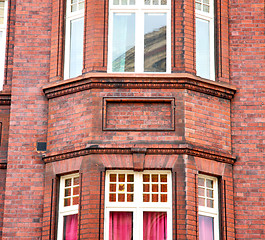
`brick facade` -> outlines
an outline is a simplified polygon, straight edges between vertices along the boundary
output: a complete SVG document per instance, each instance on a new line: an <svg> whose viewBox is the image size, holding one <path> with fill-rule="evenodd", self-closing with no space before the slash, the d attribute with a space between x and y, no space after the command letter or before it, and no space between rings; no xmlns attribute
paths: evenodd
<svg viewBox="0 0 265 240"><path fill-rule="evenodd" d="M199 239L198 180L199 173L218 178L219 208L219 225L220 239L265 239L264 199L265 195L264 158L264 115L265 93L264 2L260 0L253 2L215 0L215 26L216 82L196 76L196 47L194 2L190 0L171 1L171 74L128 74L107 72L108 39L108 0L94 1L86 0L85 11L83 75L63 81L64 44L65 28L64 20L66 4L64 0L40 1L17 1L9 0L4 89L0 94L0 116L1 134L0 157L0 239L57 239L59 187L60 176L72 173L79 173L80 187L78 239L104 239L105 170L170 170L172 174L172 239ZM36 145L41 142L47 143L47 151L38 151Z"/></svg>

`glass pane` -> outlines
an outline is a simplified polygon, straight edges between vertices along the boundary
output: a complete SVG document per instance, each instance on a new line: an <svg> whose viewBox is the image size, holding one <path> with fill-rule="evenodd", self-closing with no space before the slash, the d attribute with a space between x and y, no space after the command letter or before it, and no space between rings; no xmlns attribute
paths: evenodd
<svg viewBox="0 0 265 240"><path fill-rule="evenodd" d="M152 202L158 202L158 194L152 194Z"/></svg>
<svg viewBox="0 0 265 240"><path fill-rule="evenodd" d="M160 177L160 181L163 182L167 182L167 175L165 174L161 174Z"/></svg>
<svg viewBox="0 0 265 240"><path fill-rule="evenodd" d="M113 3L115 5L119 5L119 0L114 0Z"/></svg>
<svg viewBox="0 0 265 240"><path fill-rule="evenodd" d="M165 212L144 212L143 215L143 239L146 240L158 240L156 239L162 240L166 240L167 238L167 213Z"/></svg>
<svg viewBox="0 0 265 240"><path fill-rule="evenodd" d="M76 214L72 215L64 216L63 236L63 239L66 240L77 240L78 226L78 214Z"/></svg>
<svg viewBox="0 0 265 240"><path fill-rule="evenodd" d="M150 5L150 0L145 0L145 5Z"/></svg>
<svg viewBox="0 0 265 240"><path fill-rule="evenodd" d="M214 206L213 200L207 199L207 207L213 208Z"/></svg>
<svg viewBox="0 0 265 240"><path fill-rule="evenodd" d="M119 184L119 188L118 191L120 192L124 192L125 190L125 184Z"/></svg>
<svg viewBox="0 0 265 240"><path fill-rule="evenodd" d="M74 185L79 185L79 177L75 178L74 179Z"/></svg>
<svg viewBox="0 0 265 240"><path fill-rule="evenodd" d="M161 0L161 5L167 5L167 0Z"/></svg>
<svg viewBox="0 0 265 240"><path fill-rule="evenodd" d="M132 240L133 238L133 213L131 212L110 212L109 221L109 240Z"/></svg>
<svg viewBox="0 0 265 240"><path fill-rule="evenodd" d="M158 174L152 174L152 182L158 182Z"/></svg>
<svg viewBox="0 0 265 240"><path fill-rule="evenodd" d="M209 188L213 188L213 180L206 179L206 186Z"/></svg>
<svg viewBox="0 0 265 240"><path fill-rule="evenodd" d="M209 4L209 0L203 0L203 3L208 4Z"/></svg>
<svg viewBox="0 0 265 240"><path fill-rule="evenodd" d="M158 5L159 4L158 0L153 0L153 5Z"/></svg>
<svg viewBox="0 0 265 240"><path fill-rule="evenodd" d="M65 197L67 197L71 195L71 188L67 188L66 190L65 188L65 195L64 193Z"/></svg>
<svg viewBox="0 0 265 240"><path fill-rule="evenodd" d="M118 194L118 202L125 202L125 194Z"/></svg>
<svg viewBox="0 0 265 240"><path fill-rule="evenodd" d="M133 192L134 190L134 185L132 184L128 184L127 187L127 191L129 192Z"/></svg>
<svg viewBox="0 0 265 240"><path fill-rule="evenodd" d="M201 77L209 79L210 77L210 46L209 37L210 39L209 30L209 21L204 20L197 18L196 19L196 65L197 75Z"/></svg>
<svg viewBox="0 0 265 240"><path fill-rule="evenodd" d="M211 217L203 216L199 215L199 239L202 240L214 240L214 221L213 217Z"/></svg>
<svg viewBox="0 0 265 240"><path fill-rule="evenodd" d="M199 206L205 206L205 199L203 198L199 198Z"/></svg>
<svg viewBox="0 0 265 240"><path fill-rule="evenodd" d="M161 194L161 202L167 202L167 194Z"/></svg>
<svg viewBox="0 0 265 240"><path fill-rule="evenodd" d="M212 198L213 198L213 190L209 190L208 188L207 193L207 197Z"/></svg>
<svg viewBox="0 0 265 240"><path fill-rule="evenodd" d="M65 187L67 187L71 186L71 179L66 179L65 182Z"/></svg>
<svg viewBox="0 0 265 240"><path fill-rule="evenodd" d="M119 174L118 176L119 182L125 182L125 174Z"/></svg>
<svg viewBox="0 0 265 240"><path fill-rule="evenodd" d="M149 202L150 200L150 194L143 194L143 202Z"/></svg>
<svg viewBox="0 0 265 240"><path fill-rule="evenodd" d="M127 177L127 182L134 182L134 175L132 174L128 174Z"/></svg>
<svg viewBox="0 0 265 240"><path fill-rule="evenodd" d="M135 14L120 14L116 13L113 17L113 40L112 51L113 49L112 56L112 72L134 72L135 68Z"/></svg>
<svg viewBox="0 0 265 240"><path fill-rule="evenodd" d="M71 6L71 12L73 12L77 11L77 4L75 4Z"/></svg>
<svg viewBox="0 0 265 240"><path fill-rule="evenodd" d="M73 190L73 195L79 195L79 187L74 187Z"/></svg>
<svg viewBox="0 0 265 240"><path fill-rule="evenodd" d="M210 6L204 5L203 6L203 11L209 13L210 8L208 7Z"/></svg>
<svg viewBox="0 0 265 240"><path fill-rule="evenodd" d="M152 184L152 192L158 192L158 184Z"/></svg>
<svg viewBox="0 0 265 240"><path fill-rule="evenodd" d="M148 174L144 174L143 177L143 182L149 182L150 180L150 175Z"/></svg>
<svg viewBox="0 0 265 240"><path fill-rule="evenodd" d="M145 14L144 37L144 72L166 72L166 14Z"/></svg>
<svg viewBox="0 0 265 240"><path fill-rule="evenodd" d="M79 203L79 196L75 197L73 197L73 205L78 205Z"/></svg>
<svg viewBox="0 0 265 240"><path fill-rule="evenodd" d="M81 19L72 20L71 22L71 26L70 55L70 72L69 74L70 78L75 77L82 74L83 64L83 43L84 23L84 18L79 18Z"/></svg>
<svg viewBox="0 0 265 240"><path fill-rule="evenodd" d="M167 192L167 184L161 184L161 192Z"/></svg>
<svg viewBox="0 0 265 240"><path fill-rule="evenodd" d="M135 0L130 0L130 5L135 5Z"/></svg>
<svg viewBox="0 0 265 240"><path fill-rule="evenodd" d="M121 4L123 5L127 5L127 0L121 0Z"/></svg>
<svg viewBox="0 0 265 240"><path fill-rule="evenodd" d="M64 206L67 207L65 206L70 206L71 204L71 198L68 198L64 199Z"/></svg>
<svg viewBox="0 0 265 240"><path fill-rule="evenodd" d="M116 174L110 174L110 182L116 182Z"/></svg>
<svg viewBox="0 0 265 240"><path fill-rule="evenodd" d="M200 186L204 186L204 179L202 178L198 178L198 185Z"/></svg>
<svg viewBox="0 0 265 240"><path fill-rule="evenodd" d="M134 198L134 195L132 194L128 194L127 197L127 202L133 202Z"/></svg>
<svg viewBox="0 0 265 240"><path fill-rule="evenodd" d="M116 192L116 184L110 184L109 191L112 192Z"/></svg>
<svg viewBox="0 0 265 240"><path fill-rule="evenodd" d="M195 3L195 7L197 10L201 10L201 4L199 3Z"/></svg>
<svg viewBox="0 0 265 240"><path fill-rule="evenodd" d="M198 188L198 195L201 196L205 196L205 189L203 188Z"/></svg>
<svg viewBox="0 0 265 240"><path fill-rule="evenodd" d="M109 201L112 202L116 202L116 194L109 194Z"/></svg>

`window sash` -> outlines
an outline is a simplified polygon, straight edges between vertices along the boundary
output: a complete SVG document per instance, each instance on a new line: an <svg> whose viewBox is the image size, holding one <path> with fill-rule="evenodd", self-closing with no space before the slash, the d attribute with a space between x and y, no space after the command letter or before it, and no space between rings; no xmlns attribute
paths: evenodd
<svg viewBox="0 0 265 240"><path fill-rule="evenodd" d="M210 12L208 13L201 11L196 9L195 12L196 19L196 23L199 21L208 22L209 24L208 30L209 36L205 36L201 35L199 39L197 35L196 40L196 66L197 74L198 76L212 80L215 80L215 43L214 22L214 4L213 0L209 0ZM208 52L205 56L201 58L200 55L200 50L202 50L201 45L199 44L201 43L205 45L205 42L208 42L207 51ZM198 24L196 24L196 35L203 30L199 29L198 28ZM205 66L205 60L209 63ZM200 38L200 43L198 41ZM203 50L206 50L205 47Z"/></svg>
<svg viewBox="0 0 265 240"><path fill-rule="evenodd" d="M57 240L63 240L64 226L64 218L65 216L74 215L78 214L78 211L79 205L64 206L64 203L65 179L72 178L79 178L79 174L69 174L71 175L66 175L61 177L60 179L59 198L58 221L58 225ZM71 195L75 196L72 194L71 194ZM80 187L80 184L79 185Z"/></svg>
<svg viewBox="0 0 265 240"><path fill-rule="evenodd" d="M6 40L7 22L8 6L8 2L9 1L5 0L2 2L4 3L3 6L4 7L3 12L3 22L4 23L0 24L0 50L1 48L0 55L0 92L3 88L4 80L4 72L5 62L6 44Z"/></svg>
<svg viewBox="0 0 265 240"><path fill-rule="evenodd" d="M84 9L78 10L74 12L71 12L71 0L67 0L66 13L65 36L65 44L64 67L64 79L73 78L71 77L76 77L82 74L83 66L83 49L84 27ZM78 43L75 41L79 40Z"/></svg>
<svg viewBox="0 0 265 240"><path fill-rule="evenodd" d="M170 1L167 1L167 5L144 5L144 1L136 1L136 5L113 5L111 0L110 2L109 13L109 31L108 44L109 48L108 49L108 72L118 72L113 70L113 48L112 50L113 45L114 17L115 14L134 14L135 16L135 67L133 72L140 73L155 73L150 71L144 71L144 30L145 14L165 14L166 16L166 68L164 72L155 72L158 73L170 73L171 69L171 18Z"/></svg>
<svg viewBox="0 0 265 240"><path fill-rule="evenodd" d="M126 171L119 170L115 171L106 171L105 204L105 208L104 231L104 239L109 240L109 223L110 212L133 212L133 232L134 240L139 240L143 239L143 216L144 212L165 212L167 216L167 226L166 230L167 234L167 240L172 240L172 180L170 171L146 171L142 172ZM135 202L110 202L109 199L109 175L113 173L117 174L121 173L134 174L134 186ZM149 202L143 202L143 184L142 180L143 174L167 174L167 187L168 199L167 203L161 202L155 202L157 203Z"/></svg>
<svg viewBox="0 0 265 240"><path fill-rule="evenodd" d="M219 205L218 186L218 178L200 174L199 173L198 178L202 178L206 180L205 181L208 179L213 181L213 185L214 193L213 197L214 201L214 208L207 207L201 206L198 207L198 215L201 216L209 217L213 218L214 223L213 224L213 230L214 238L215 240L219 239ZM206 239L202 238L202 240L209 240L212 238ZM203 233L199 232L199 236L201 233L201 237Z"/></svg>

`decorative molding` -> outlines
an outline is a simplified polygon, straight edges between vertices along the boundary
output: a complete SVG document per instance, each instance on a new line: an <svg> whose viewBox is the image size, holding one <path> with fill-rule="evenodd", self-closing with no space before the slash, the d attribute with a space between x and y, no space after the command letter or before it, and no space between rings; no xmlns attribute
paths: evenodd
<svg viewBox="0 0 265 240"><path fill-rule="evenodd" d="M7 169L7 163L0 163L0 169Z"/></svg>
<svg viewBox="0 0 265 240"><path fill-rule="evenodd" d="M175 131L175 98L159 98L145 97L139 98L107 97L103 97L103 116L102 118L103 122L102 126L104 131ZM169 117L164 111L162 115L158 114L161 112L161 106L155 110L151 108L145 108L145 112L153 113L153 115L150 114L151 117L157 118L152 120L142 118L142 116L148 118L149 115L145 115L145 113L141 112L142 115L136 115L137 119L135 121L142 121L142 127L138 124L134 124L134 116L135 117L133 109L128 110L126 117L127 124L122 124L119 120L124 121L124 116L120 116L120 110L114 111L108 109L111 104L116 104L117 108L119 105L117 104L126 104L124 103L130 104L134 103L135 107L139 103L143 105L146 104L161 104L168 105L168 109ZM109 120L114 122L109 127ZM112 115L109 113L113 113L112 118L108 115ZM154 124L159 126L153 127Z"/></svg>
<svg viewBox="0 0 265 240"><path fill-rule="evenodd" d="M11 105L11 94L9 93L0 93L0 105Z"/></svg>
<svg viewBox="0 0 265 240"><path fill-rule="evenodd" d="M43 91L48 99L54 98L90 89L105 89L112 88L119 89L117 88L132 89L186 89L226 99L232 99L236 91L235 87L231 85L208 80L197 77L191 74L183 73L161 74L122 74L100 73L89 73L72 79L51 83L43 87Z"/></svg>
<svg viewBox="0 0 265 240"><path fill-rule="evenodd" d="M61 154L49 156L43 156L44 163L54 162L77 157L84 156L92 154L133 154L137 152L142 153L148 155L180 155L184 154L194 156L225 163L232 164L236 161L236 157L235 157L230 154L225 154L203 149L203 148L194 147L186 144L186 147L164 148L144 148L140 149L132 148L101 148L99 147L82 149L72 152L68 152Z"/></svg>

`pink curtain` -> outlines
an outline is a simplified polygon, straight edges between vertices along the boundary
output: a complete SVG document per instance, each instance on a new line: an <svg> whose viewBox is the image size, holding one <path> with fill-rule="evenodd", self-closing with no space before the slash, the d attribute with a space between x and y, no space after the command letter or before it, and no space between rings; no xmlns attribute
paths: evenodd
<svg viewBox="0 0 265 240"><path fill-rule="evenodd" d="M214 230L213 221L213 217L201 216L199 216L199 239L202 240L214 240Z"/></svg>
<svg viewBox="0 0 265 240"><path fill-rule="evenodd" d="M110 212L109 231L109 240L132 240L133 238L133 219L133 213L131 212Z"/></svg>
<svg viewBox="0 0 265 240"><path fill-rule="evenodd" d="M143 215L143 239L146 240L166 240L167 238L167 213L163 212L144 212Z"/></svg>
<svg viewBox="0 0 265 240"><path fill-rule="evenodd" d="M63 237L64 235L64 240L77 240L78 221L78 214L74 214L76 215L72 215L64 216L64 232Z"/></svg>

